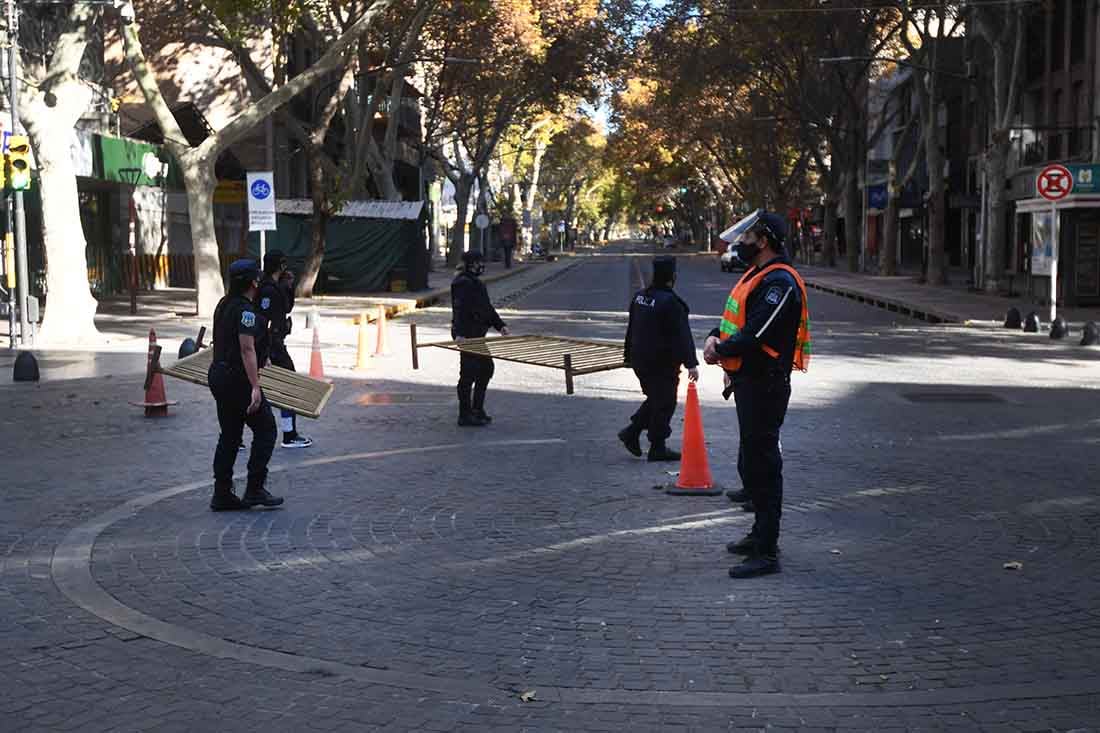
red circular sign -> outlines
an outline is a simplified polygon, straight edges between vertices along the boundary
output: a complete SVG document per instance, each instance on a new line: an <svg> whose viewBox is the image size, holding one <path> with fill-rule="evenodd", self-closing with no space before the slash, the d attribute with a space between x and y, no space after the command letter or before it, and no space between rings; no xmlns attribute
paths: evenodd
<svg viewBox="0 0 1100 733"><path fill-rule="evenodd" d="M1074 185L1073 177L1069 170L1061 165L1054 164L1046 167L1038 174L1036 181L1036 187L1039 194L1044 198L1050 201L1057 201L1063 199L1071 193Z"/></svg>

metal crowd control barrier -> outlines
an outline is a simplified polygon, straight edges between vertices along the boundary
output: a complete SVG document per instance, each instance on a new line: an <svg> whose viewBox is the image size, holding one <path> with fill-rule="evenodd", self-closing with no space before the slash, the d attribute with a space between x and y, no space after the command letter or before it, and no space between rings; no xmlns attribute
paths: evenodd
<svg viewBox="0 0 1100 733"><path fill-rule="evenodd" d="M531 335L473 338L456 341L418 343L416 325L410 324L412 362L414 370L419 368L419 348L435 347L485 356L503 360L564 370L567 394L574 394L574 377L625 367L622 343L586 340L555 336Z"/></svg>
<svg viewBox="0 0 1100 733"><path fill-rule="evenodd" d="M315 419L319 417L334 389L334 385L272 365L259 369L260 385L269 402L279 408L290 410L302 416ZM207 373L213 358L213 349L206 348L167 367L160 367L159 371L166 375L208 387Z"/></svg>

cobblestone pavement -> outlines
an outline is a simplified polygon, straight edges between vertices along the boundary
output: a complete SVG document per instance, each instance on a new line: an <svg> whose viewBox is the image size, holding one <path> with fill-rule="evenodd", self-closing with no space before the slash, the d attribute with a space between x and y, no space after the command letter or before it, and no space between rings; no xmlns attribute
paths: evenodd
<svg viewBox="0 0 1100 733"><path fill-rule="evenodd" d="M746 531L749 519L723 497L671 497L653 489L668 473L625 454L615 437L639 397L633 376L625 370L577 378L577 394L567 398L560 372L499 362L487 406L496 418L491 428L467 431L454 425L455 353L425 349L418 372L410 370L406 323L391 323L392 354L355 374L351 347L331 344L325 354L337 391L322 420L306 425L318 444L309 451L276 453L270 484L289 500L282 510L214 515L205 509L216 420L204 389L172 380L168 395L182 402L169 419L149 422L125 402L140 395L140 375L0 387L5 503L0 525L0 731L410 730L1093 730L1100 722L1100 621L1097 352L1033 335L927 326L831 296L811 295L816 332L812 371L797 376L784 437L787 478L781 575L739 582L728 579L725 543ZM533 281L492 286L514 331L617 339L622 336L630 267L624 258L584 259L539 288ZM711 465L720 481L736 486L736 418L712 367L699 383ZM680 291L691 304L697 340L713 325L731 282L708 257L682 261ZM449 311L437 307L415 317L424 341L446 338Z"/></svg>

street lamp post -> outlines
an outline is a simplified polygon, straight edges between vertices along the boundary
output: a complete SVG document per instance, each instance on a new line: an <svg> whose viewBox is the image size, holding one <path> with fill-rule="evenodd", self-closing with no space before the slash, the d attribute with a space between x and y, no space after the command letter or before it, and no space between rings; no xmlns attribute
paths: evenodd
<svg viewBox="0 0 1100 733"><path fill-rule="evenodd" d="M26 229L23 190L14 190L12 196L12 206L15 241L17 310L20 328L19 333L20 346L33 343L32 325L29 316L29 298ZM12 131L17 133L23 131L19 114L19 86L20 78L18 68L19 55L18 44L19 27L18 18L18 11L15 0L8 0L7 5L9 48L8 71L10 76L8 88L11 112Z"/></svg>
<svg viewBox="0 0 1100 733"><path fill-rule="evenodd" d="M129 186L128 197L128 252L130 259L130 274L129 283L130 305L130 315L136 315L137 309L138 265L136 249L136 211L135 200L136 186L142 174L142 170L138 168L120 168L119 173Z"/></svg>

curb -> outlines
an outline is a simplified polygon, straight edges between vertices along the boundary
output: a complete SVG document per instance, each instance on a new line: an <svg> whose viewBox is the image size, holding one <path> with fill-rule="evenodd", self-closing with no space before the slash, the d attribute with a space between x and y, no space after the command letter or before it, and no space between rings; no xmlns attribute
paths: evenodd
<svg viewBox="0 0 1100 733"><path fill-rule="evenodd" d="M376 311L379 305L385 306L387 319L398 317L414 311L434 305L444 298L449 297L450 291L449 285L420 293L414 298L382 297L370 298L363 304L362 311L367 313L367 323L377 321ZM523 264L504 271L482 277L483 283L493 283L522 273L535 266L532 264ZM323 306L313 306L322 317L343 321L352 325L359 325L360 315L348 315L343 309L337 314L325 316Z"/></svg>
<svg viewBox="0 0 1100 733"><path fill-rule="evenodd" d="M864 304L871 305L893 312L923 320L935 324L969 324L971 320L952 313L875 294L848 287L838 287L821 283L810 279L805 279L806 286L826 293L848 298Z"/></svg>

